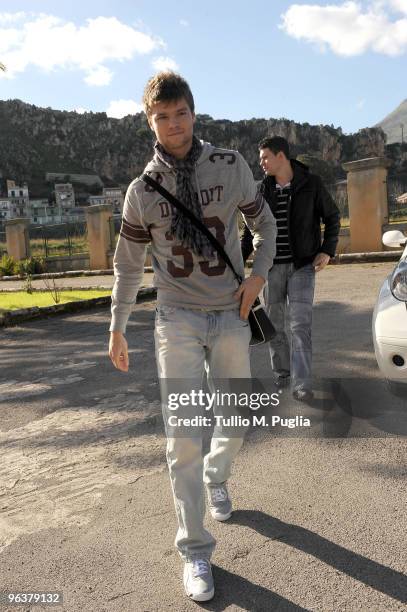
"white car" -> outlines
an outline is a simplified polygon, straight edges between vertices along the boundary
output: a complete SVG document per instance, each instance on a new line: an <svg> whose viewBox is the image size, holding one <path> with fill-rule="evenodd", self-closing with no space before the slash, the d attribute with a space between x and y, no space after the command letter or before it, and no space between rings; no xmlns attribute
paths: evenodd
<svg viewBox="0 0 407 612"><path fill-rule="evenodd" d="M395 391L403 385L397 383L404 383L407 390L407 239L402 232L395 230L384 232L382 239L384 245L393 248L405 247L398 263L391 274L386 278L380 290L373 314L372 328L374 345L377 362L382 373Z"/></svg>

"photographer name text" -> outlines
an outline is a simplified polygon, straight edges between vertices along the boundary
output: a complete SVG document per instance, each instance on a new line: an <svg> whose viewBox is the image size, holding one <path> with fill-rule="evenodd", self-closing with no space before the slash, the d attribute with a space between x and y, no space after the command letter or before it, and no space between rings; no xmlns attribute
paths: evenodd
<svg viewBox="0 0 407 612"><path fill-rule="evenodd" d="M172 415L168 417L168 425L171 427L210 427L214 424L218 427L247 427L251 426L270 427L286 427L290 429L301 427L311 427L310 419L301 416L290 417L284 418L273 414L269 420L265 415L259 416L254 415L250 418L241 417L240 415L235 415L227 417L220 415L216 415L210 417L199 415L189 418Z"/></svg>

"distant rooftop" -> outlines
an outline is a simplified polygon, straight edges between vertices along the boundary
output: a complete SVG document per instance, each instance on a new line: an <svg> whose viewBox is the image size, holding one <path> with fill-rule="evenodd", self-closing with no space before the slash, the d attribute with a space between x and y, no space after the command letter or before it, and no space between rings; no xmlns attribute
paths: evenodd
<svg viewBox="0 0 407 612"><path fill-rule="evenodd" d="M82 183L90 186L96 184L101 187L103 187L103 183L99 175L85 174L73 174L65 172L47 172L44 179L48 182L63 182Z"/></svg>

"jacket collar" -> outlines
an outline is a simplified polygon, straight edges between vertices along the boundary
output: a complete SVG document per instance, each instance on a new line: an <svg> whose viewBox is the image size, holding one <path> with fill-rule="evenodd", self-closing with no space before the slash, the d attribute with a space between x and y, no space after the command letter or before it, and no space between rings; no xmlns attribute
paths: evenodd
<svg viewBox="0 0 407 612"><path fill-rule="evenodd" d="M306 165L299 161L295 159L291 159L290 161L293 171L294 175L293 179L291 183L292 190L293 192L297 191L300 187L306 183L309 177L309 169Z"/></svg>
<svg viewBox="0 0 407 612"><path fill-rule="evenodd" d="M295 159L290 159L291 166L294 174L293 178L291 182L291 188L293 193L295 192L307 182L309 175L309 169L306 165L299 161ZM268 202L276 188L276 181L275 176L267 175L263 180L264 190L264 194L265 197Z"/></svg>

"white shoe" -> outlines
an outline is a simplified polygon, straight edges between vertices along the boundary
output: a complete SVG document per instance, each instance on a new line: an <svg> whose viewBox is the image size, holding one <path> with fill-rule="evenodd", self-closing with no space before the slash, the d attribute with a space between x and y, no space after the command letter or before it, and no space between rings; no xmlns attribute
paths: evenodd
<svg viewBox="0 0 407 612"><path fill-rule="evenodd" d="M206 488L207 492L209 509L212 517L219 521L226 521L232 516L232 505L225 482L218 484L206 484Z"/></svg>
<svg viewBox="0 0 407 612"><path fill-rule="evenodd" d="M203 602L212 599L214 595L214 585L210 562L206 559L194 559L193 561L185 563L184 570L184 583L185 591L188 597L195 601Z"/></svg>

